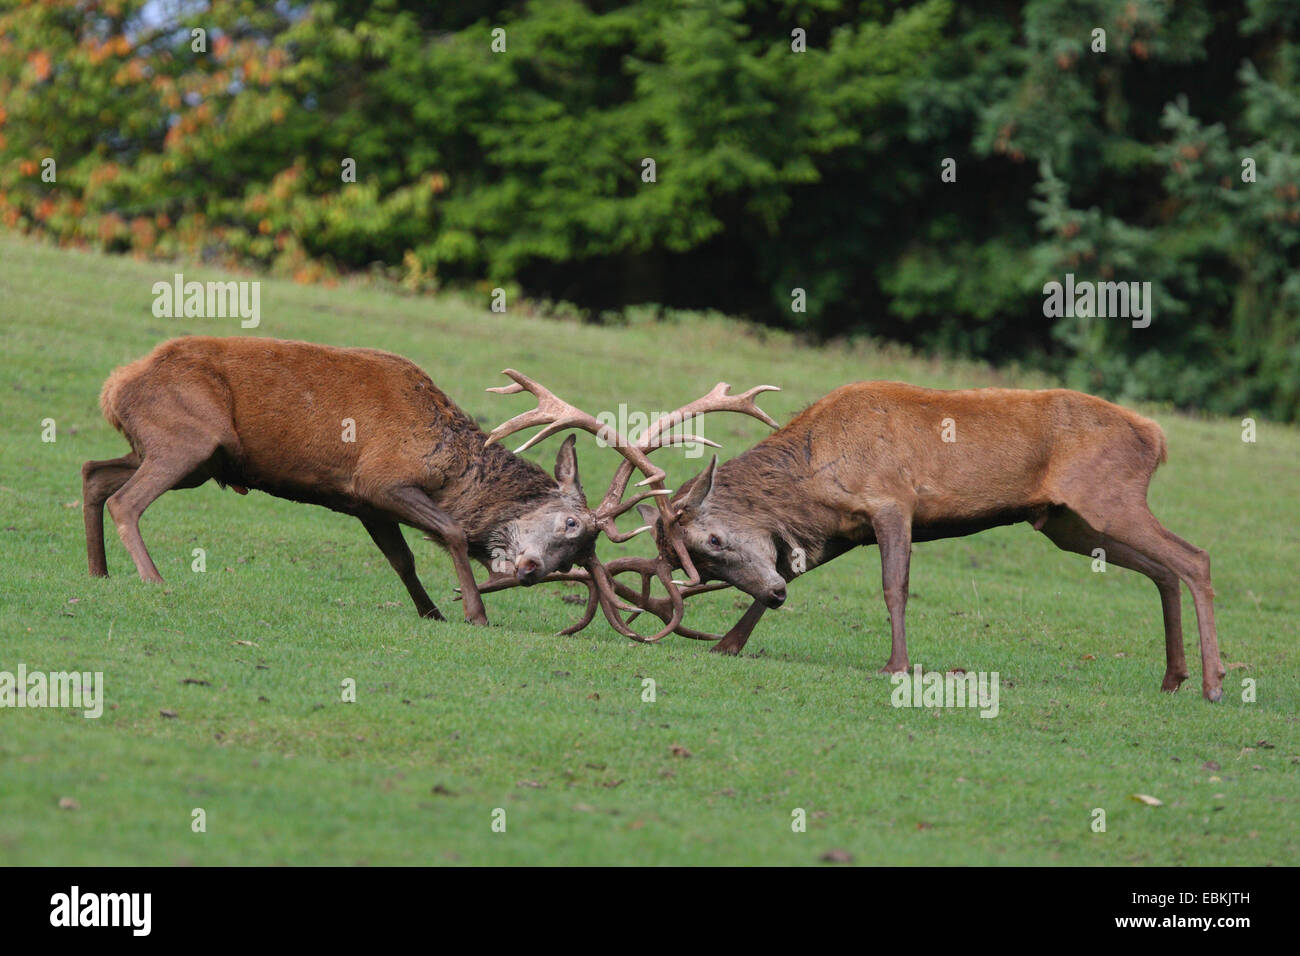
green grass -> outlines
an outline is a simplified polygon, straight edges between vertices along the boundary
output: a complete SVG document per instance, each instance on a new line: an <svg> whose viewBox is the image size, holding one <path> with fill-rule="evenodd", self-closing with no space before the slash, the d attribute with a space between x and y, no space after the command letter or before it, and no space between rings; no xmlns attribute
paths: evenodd
<svg viewBox="0 0 1300 956"><path fill-rule="evenodd" d="M240 334L236 320L157 320L149 287L172 267L50 249L0 234L0 332L4 333L0 471L0 669L104 671L108 707L98 721L64 710L0 709L0 864L542 864L813 864L832 847L870 864L1294 864L1300 854L1296 559L1300 522L1300 431L1262 422L1256 445L1241 442L1239 421L1200 421L1148 407L1169 433L1170 459L1152 485L1151 507L1167 526L1212 553L1222 651L1229 668L1222 705L1202 701L1191 602L1183 601L1192 678L1177 696L1158 692L1164 665L1158 593L1148 580L1117 568L1100 575L1023 525L915 548L908 622L912 659L926 668L1000 672L1001 713L891 708L889 680L875 672L887 657L888 631L875 549L853 553L793 584L786 609L766 616L741 659L721 659L690 640L635 646L598 623L576 638L553 635L579 611L554 586L487 596L491 629L423 621L357 521L321 509L208 487L163 496L146 514L142 530L167 585L143 585L109 525L110 580L87 577L80 509L80 463L126 451L97 410L98 389L111 368L180 333ZM986 369L858 347L817 350L716 317L606 329L489 311L459 298L414 298L356 285L330 289L264 281L260 334L389 349L412 358L473 415L495 424L530 403L483 392L511 364L589 409L664 409L702 393L718 380L785 387L762 402L780 420L840 383L878 377L946 387L1008 382ZM447 558L410 531L422 579L446 612L459 619ZM761 424L736 416L715 416L704 431L733 456L763 435ZM722 629L741 612L733 591L703 599L690 609L692 625ZM602 487L616 460L583 435L578 452L589 494ZM665 450L675 482L701 465ZM207 549L207 573L189 570L194 547ZM57 443L39 440L43 418L57 420ZM808 811L807 833L791 832L793 809ZM207 832L191 832L193 808L207 811ZM356 680L358 702L341 702L343 679ZM642 703L642 679L656 681L657 702ZM1107 832L1091 831L1094 807L1107 812ZM1244 678L1256 681L1258 702L1242 702ZM493 809L506 810L507 832L492 832ZM1134 792L1158 796L1159 808L1132 801ZM550 463L554 440L529 454Z"/></svg>

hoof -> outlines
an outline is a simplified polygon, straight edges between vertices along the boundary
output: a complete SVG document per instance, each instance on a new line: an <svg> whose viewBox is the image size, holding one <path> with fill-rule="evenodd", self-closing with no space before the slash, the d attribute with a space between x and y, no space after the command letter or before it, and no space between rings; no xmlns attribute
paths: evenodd
<svg viewBox="0 0 1300 956"><path fill-rule="evenodd" d="M1174 674L1166 673L1162 682L1161 690L1168 693L1173 693L1178 691L1181 685L1187 678L1189 674Z"/></svg>
<svg viewBox="0 0 1300 956"><path fill-rule="evenodd" d="M720 654L728 656L736 656L740 653L741 647L730 644L725 640L722 640L709 649L711 653Z"/></svg>
<svg viewBox="0 0 1300 956"><path fill-rule="evenodd" d="M878 673L887 674L905 672L909 669L909 665L906 661L900 664L890 661L885 664Z"/></svg>

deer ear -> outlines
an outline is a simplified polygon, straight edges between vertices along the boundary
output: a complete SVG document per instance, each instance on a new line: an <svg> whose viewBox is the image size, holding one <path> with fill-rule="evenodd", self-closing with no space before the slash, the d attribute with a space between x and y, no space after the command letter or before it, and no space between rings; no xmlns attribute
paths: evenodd
<svg viewBox="0 0 1300 956"><path fill-rule="evenodd" d="M574 495L585 501L585 496L580 482L575 448L576 442L575 436L570 434L562 444L556 458L555 477L562 491L566 494Z"/></svg>
<svg viewBox="0 0 1300 956"><path fill-rule="evenodd" d="M690 512L697 512L707 500L712 488L717 462L716 454L710 464L701 474L692 479L686 495L676 507L677 514L681 515Z"/></svg>
<svg viewBox="0 0 1300 956"><path fill-rule="evenodd" d="M643 523L652 527L660 520L660 513L658 508L650 504L642 502L635 507L642 519Z"/></svg>

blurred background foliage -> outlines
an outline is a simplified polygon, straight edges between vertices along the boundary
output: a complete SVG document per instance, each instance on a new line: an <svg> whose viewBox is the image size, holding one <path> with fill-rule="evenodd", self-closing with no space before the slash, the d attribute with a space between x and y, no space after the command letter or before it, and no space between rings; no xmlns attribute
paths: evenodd
<svg viewBox="0 0 1300 956"><path fill-rule="evenodd" d="M69 245L262 269L312 283L359 270L387 274L417 291L478 283L572 304L597 320L634 305L722 311L824 337L869 335L949 354L1036 365L1087 391L1216 411L1300 420L1300 46L1300 5L1291 0L928 0L898 3L833 0L637 0L633 2L410 0L268 4L243 0L0 0L0 226ZM1043 284L1072 272L1078 280L1152 282L1154 322L1140 331L1121 318L1043 318ZM957 182L940 181L943 159L956 159ZM341 182L343 159L356 161L356 183ZM792 311L792 289L806 289L806 312ZM655 159L657 182L642 182L643 159ZM806 31L807 52L792 51L794 29ZM505 52L492 52L493 29L504 28ZM1106 52L1093 52L1095 28L1105 30ZM56 161L56 181L42 177L47 158Z"/></svg>

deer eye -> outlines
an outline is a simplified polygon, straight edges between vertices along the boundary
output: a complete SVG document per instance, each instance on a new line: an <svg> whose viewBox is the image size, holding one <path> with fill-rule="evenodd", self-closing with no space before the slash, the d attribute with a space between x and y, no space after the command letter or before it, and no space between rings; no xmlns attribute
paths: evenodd
<svg viewBox="0 0 1300 956"><path fill-rule="evenodd" d="M577 520L571 516L566 519L565 525L566 529L571 530L576 529L578 525Z"/></svg>
<svg viewBox="0 0 1300 956"><path fill-rule="evenodd" d="M715 534L711 534L708 539L708 545L715 550L722 548L722 542L718 535Z"/></svg>

